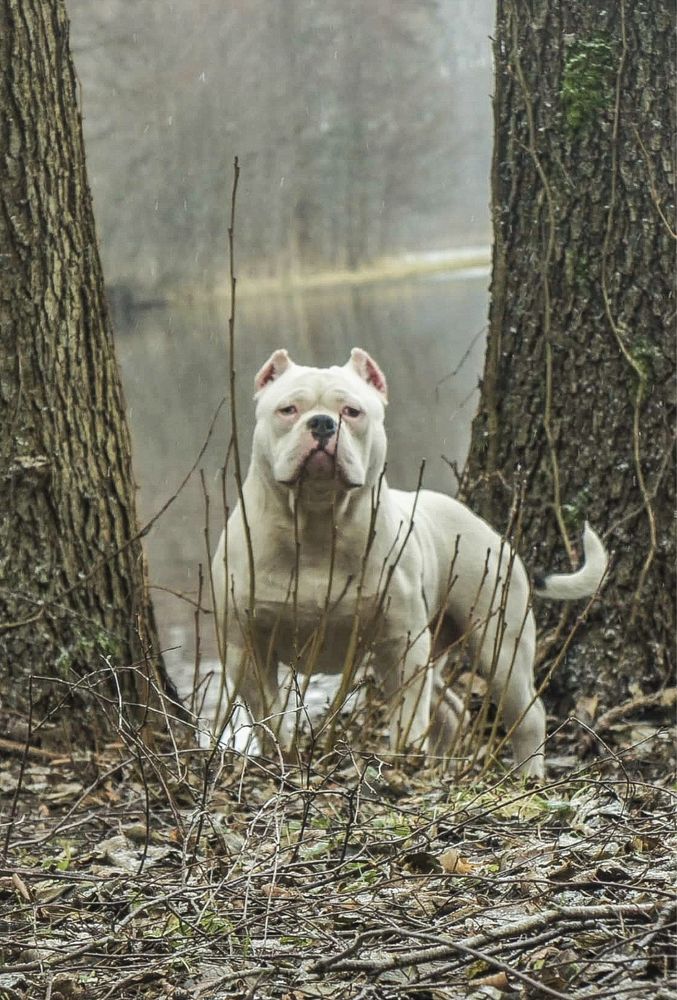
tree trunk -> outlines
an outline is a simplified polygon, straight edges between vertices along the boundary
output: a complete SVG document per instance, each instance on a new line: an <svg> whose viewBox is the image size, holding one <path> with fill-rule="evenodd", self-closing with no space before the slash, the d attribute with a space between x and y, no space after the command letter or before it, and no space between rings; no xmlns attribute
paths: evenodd
<svg viewBox="0 0 677 1000"><path fill-rule="evenodd" d="M70 704L86 705L89 732L105 726L102 699L84 695L90 680L102 695L134 702L144 698L135 670L118 670L115 682L110 667L149 666L149 653L164 680L138 533L128 431L104 290L85 163L76 81L69 51L69 28L63 0L0 0L0 132L4 156L0 193L0 242L2 247L0 309L0 665L6 708L26 712L30 675L49 675L50 683L35 682L33 694L55 705L74 683ZM81 731L85 715L64 712Z"/></svg>
<svg viewBox="0 0 677 1000"><path fill-rule="evenodd" d="M495 145L492 178L494 242L489 336L479 413L474 422L464 493L470 504L496 526L506 525L513 490L525 487L521 549L534 569L576 564L577 546L584 518L600 531L614 557L604 592L574 640L550 687L562 713L582 694L599 696L600 708L623 701L633 683L645 691L666 684L673 670L675 538L671 528L674 511L674 164L671 158L675 61L673 4L612 0L603 7L580 0L505 0L499 2L495 38ZM570 623L581 609L536 603L541 624ZM550 658L561 650L561 641L551 647Z"/></svg>

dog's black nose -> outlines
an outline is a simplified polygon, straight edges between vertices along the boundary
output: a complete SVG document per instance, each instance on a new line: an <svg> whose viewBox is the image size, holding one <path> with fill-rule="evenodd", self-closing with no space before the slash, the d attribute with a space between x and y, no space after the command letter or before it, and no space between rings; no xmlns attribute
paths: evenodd
<svg viewBox="0 0 677 1000"><path fill-rule="evenodd" d="M314 438L319 442L323 442L329 439L336 433L337 425L335 421L331 416L324 414L316 414L308 419L307 426Z"/></svg>

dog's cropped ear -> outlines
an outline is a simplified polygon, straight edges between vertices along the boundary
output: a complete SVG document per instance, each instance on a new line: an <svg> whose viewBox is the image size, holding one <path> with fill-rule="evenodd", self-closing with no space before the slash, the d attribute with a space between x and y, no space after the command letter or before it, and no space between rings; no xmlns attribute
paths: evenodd
<svg viewBox="0 0 677 1000"><path fill-rule="evenodd" d="M270 357L258 372L255 378L255 396L268 385L279 377L290 367L294 364L285 349L277 349Z"/></svg>
<svg viewBox="0 0 677 1000"><path fill-rule="evenodd" d="M351 357L345 367L350 368L361 378L379 392L382 398L384 403L389 402L387 398L388 394L387 383L383 373L378 365L367 352L360 348L356 347L351 350Z"/></svg>

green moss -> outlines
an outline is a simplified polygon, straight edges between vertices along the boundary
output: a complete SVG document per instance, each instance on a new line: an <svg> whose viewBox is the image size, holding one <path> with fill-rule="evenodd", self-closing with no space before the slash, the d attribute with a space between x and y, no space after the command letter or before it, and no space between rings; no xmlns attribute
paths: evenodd
<svg viewBox="0 0 677 1000"><path fill-rule="evenodd" d="M562 504L562 513L565 524L569 530L578 532L582 530L585 511L587 510L591 500L591 491L589 485L584 485L570 502Z"/></svg>
<svg viewBox="0 0 677 1000"><path fill-rule="evenodd" d="M640 371L643 379L646 383L653 375L654 364L661 360L661 354L658 348L644 336L639 336L634 339L630 349L632 356Z"/></svg>
<svg viewBox="0 0 677 1000"><path fill-rule="evenodd" d="M575 132L597 120L601 111L610 106L613 98L613 50L608 40L601 36L595 36L584 41L577 41L573 43L566 56L562 81L561 98L567 127L571 132Z"/></svg>

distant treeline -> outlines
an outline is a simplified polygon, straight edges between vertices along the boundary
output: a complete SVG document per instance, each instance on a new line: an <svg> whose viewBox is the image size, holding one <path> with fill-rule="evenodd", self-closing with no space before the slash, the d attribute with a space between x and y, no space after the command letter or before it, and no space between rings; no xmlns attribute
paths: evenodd
<svg viewBox="0 0 677 1000"><path fill-rule="evenodd" d="M249 276L276 276L332 268L357 268L384 256L488 241L488 165L491 143L491 0L423 0L408 5L391 0L248 0L244 5L212 0L159 3L155 0L70 0L74 53L81 80L89 172L108 281L142 289L192 285L207 290L223 282L227 257L227 226L233 157L238 154L242 168L237 231L238 268Z"/></svg>

